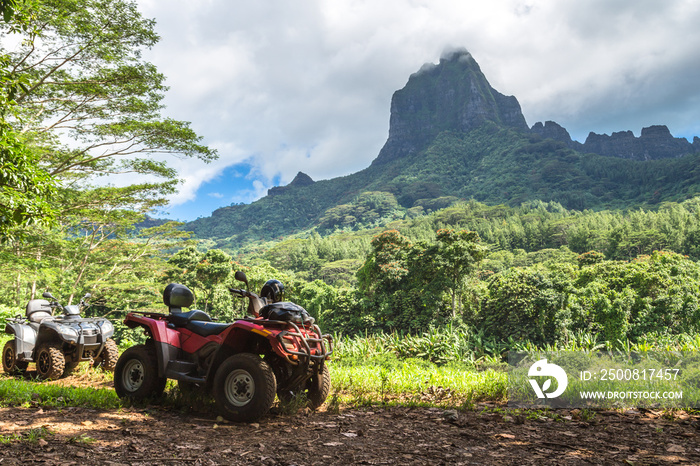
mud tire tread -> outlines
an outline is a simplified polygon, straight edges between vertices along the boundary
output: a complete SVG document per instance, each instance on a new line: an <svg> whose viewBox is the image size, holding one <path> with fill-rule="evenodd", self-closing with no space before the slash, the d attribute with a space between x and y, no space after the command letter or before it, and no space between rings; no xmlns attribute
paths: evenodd
<svg viewBox="0 0 700 466"><path fill-rule="evenodd" d="M29 362L25 361L17 361L16 345L14 340L10 340L5 343L2 354L2 362L3 370L6 374L15 375L24 373L27 370ZM8 351L12 352L9 356L11 362L7 360L7 353Z"/></svg>
<svg viewBox="0 0 700 466"><path fill-rule="evenodd" d="M102 351L98 357L93 361L93 368L97 369L101 369L105 371L114 372L117 362L119 358L118 347L116 343L113 339L109 338L106 341Z"/></svg>
<svg viewBox="0 0 700 466"><path fill-rule="evenodd" d="M66 364L65 357L62 351L54 345L50 344L42 344L38 349L36 353L36 367L38 377L43 380L56 380L63 376L64 371Z"/></svg>
<svg viewBox="0 0 700 466"><path fill-rule="evenodd" d="M315 375L309 379L303 388L299 387L293 390L279 391L277 394L281 404L284 406L291 404L296 396L303 394L306 398L306 406L312 410L316 410L324 403L330 392L331 384L331 379L328 365L324 364L321 375Z"/></svg>
<svg viewBox="0 0 700 466"><path fill-rule="evenodd" d="M324 364L320 374L314 375L307 385L307 396L308 402L307 404L310 409L315 410L319 408L324 403L330 392L331 384L331 378L329 368L327 364Z"/></svg>
<svg viewBox="0 0 700 466"><path fill-rule="evenodd" d="M79 364L79 362L66 362L62 376L62 377L66 377L70 375L76 369Z"/></svg>
<svg viewBox="0 0 700 466"><path fill-rule="evenodd" d="M167 380L165 377L159 377L157 359L155 348L151 345L146 345L142 344L131 347L122 353L117 362L114 371L114 384L117 395L121 398L130 399L134 401L140 401L158 397L163 393ZM131 390L126 386L124 370L128 368L128 363L135 360L139 361L143 372L143 381L137 389Z"/></svg>
<svg viewBox="0 0 700 466"><path fill-rule="evenodd" d="M248 353L240 353L229 357L220 365L216 372L213 387L213 393L216 404L222 416L227 419L234 422L254 422L267 414L273 404L276 392L276 381L274 373L269 365L256 354ZM255 391L250 402L242 406L235 406L227 398L225 385L229 374L238 369L242 369L248 372L255 382Z"/></svg>

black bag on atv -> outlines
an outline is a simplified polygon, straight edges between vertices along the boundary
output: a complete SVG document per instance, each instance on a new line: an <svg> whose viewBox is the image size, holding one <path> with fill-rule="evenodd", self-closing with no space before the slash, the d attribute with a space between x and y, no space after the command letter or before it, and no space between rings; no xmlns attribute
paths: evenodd
<svg viewBox="0 0 700 466"><path fill-rule="evenodd" d="M263 307L260 313L261 316L266 319L287 322L291 322L297 324L309 325L314 323L315 319L302 307L292 302L278 302L276 303L268 304Z"/></svg>

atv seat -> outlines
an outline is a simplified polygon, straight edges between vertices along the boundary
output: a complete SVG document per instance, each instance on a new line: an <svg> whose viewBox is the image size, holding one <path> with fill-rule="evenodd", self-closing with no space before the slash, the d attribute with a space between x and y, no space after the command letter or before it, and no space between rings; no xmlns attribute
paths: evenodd
<svg viewBox="0 0 700 466"><path fill-rule="evenodd" d="M51 309L49 301L41 299L35 299L29 301L26 307L26 316L30 322L39 324L43 320L48 317L52 317Z"/></svg>
<svg viewBox="0 0 700 466"><path fill-rule="evenodd" d="M213 335L217 335L233 324L228 323L218 323L194 320L187 323L184 327L189 330L198 335L205 337Z"/></svg>
<svg viewBox="0 0 700 466"><path fill-rule="evenodd" d="M194 321L198 321L211 322L210 316L204 312L200 310L192 310L188 312L172 312L169 314L168 321L175 325L177 327L184 327L190 322Z"/></svg>

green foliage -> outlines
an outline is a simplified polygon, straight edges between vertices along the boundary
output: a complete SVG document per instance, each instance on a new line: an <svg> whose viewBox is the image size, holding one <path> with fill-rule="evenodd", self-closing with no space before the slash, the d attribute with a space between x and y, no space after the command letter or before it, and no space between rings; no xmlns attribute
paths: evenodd
<svg viewBox="0 0 700 466"><path fill-rule="evenodd" d="M486 256L488 249L480 243L480 238L476 232L463 230L457 232L450 229L442 229L437 232L437 243L427 247L420 264L429 264L428 270L423 272L433 277L431 281L437 288L441 285L449 291L451 297L452 319L456 318L461 309L461 297L465 290L467 277L473 272L475 268Z"/></svg>
<svg viewBox="0 0 700 466"><path fill-rule="evenodd" d="M220 283L226 283L231 273L232 262L230 256L222 251L213 249L206 252L195 268L197 281L206 292L206 299L203 311L207 311L209 302L212 301L216 285Z"/></svg>
<svg viewBox="0 0 700 466"><path fill-rule="evenodd" d="M615 345L620 341L636 341L644 335L653 332L676 334L700 332L699 290L700 265L676 253L656 252L650 256L643 256L632 262L600 261L577 269L570 266L536 266L511 270L495 275L491 280L478 317L479 324L490 335L503 340L511 338L517 341L530 341L538 345L561 343L570 340L575 332L591 333Z"/></svg>
<svg viewBox="0 0 700 466"><path fill-rule="evenodd" d="M698 307L700 296L698 285L700 278L700 268L697 263L675 253L656 252L649 256L643 256L630 263L618 263L612 262L597 264L588 268L583 268L575 285L590 299L596 296L592 309L596 320L602 327L604 332L613 342L617 338L628 338L635 340L648 332L691 333L700 331L700 312Z"/></svg>
<svg viewBox="0 0 700 466"><path fill-rule="evenodd" d="M16 0L2 0L0 3L0 14L2 14L4 22L9 22L12 18L15 12Z"/></svg>
<svg viewBox="0 0 700 466"><path fill-rule="evenodd" d="M582 254L578 256L577 260L579 267L590 266L601 262L605 260L605 255L596 251L589 251L589 252Z"/></svg>
<svg viewBox="0 0 700 466"><path fill-rule="evenodd" d="M264 253L264 257L275 268L293 271L301 278L310 281L320 279L330 284L338 286L354 284L356 272L362 264L370 248L371 233L349 235L342 233L321 237L316 231L305 238L292 238L283 240L270 246Z"/></svg>
<svg viewBox="0 0 700 466"><path fill-rule="evenodd" d="M11 65L11 56L0 49L0 82L2 90L0 94L0 242L21 240L24 235L24 228L37 225L51 225L56 212L50 205L50 200L56 189L56 181L39 163L38 153L29 147L17 131L12 128L10 122L17 112L16 99L18 93L26 89L24 79L15 75ZM0 4L0 11L9 31L19 32L25 29L26 11L31 5L27 2L12 0L3 0Z"/></svg>
<svg viewBox="0 0 700 466"><path fill-rule="evenodd" d="M22 229L28 227L41 224L49 224L55 213L49 202L50 197L55 194L55 181L48 173L37 164L37 157L20 140L17 135L3 119L0 123L0 241L4 241L20 239L24 234Z"/></svg>
<svg viewBox="0 0 700 466"><path fill-rule="evenodd" d="M516 341L528 340L538 344L561 341L566 335L566 331L570 324L570 313L566 305L567 296L566 292L567 284L572 279L568 275L572 270L559 271L556 273L535 267L527 269L513 269L495 276L489 282L487 294L484 298L478 318L478 325L491 335L501 340L512 338Z"/></svg>
<svg viewBox="0 0 700 466"><path fill-rule="evenodd" d="M6 324L7 319L16 317L17 315L24 316L23 310L19 308L0 304L0 327L4 328L5 322Z"/></svg>
<svg viewBox="0 0 700 466"><path fill-rule="evenodd" d="M68 406L79 406L92 409L114 409L120 407L120 402L114 391L108 389L82 388L47 384L10 378L0 378L0 406L21 406L29 403L42 406L57 408Z"/></svg>
<svg viewBox="0 0 700 466"><path fill-rule="evenodd" d="M193 289L198 285L196 271L198 263L202 260L202 255L194 245L189 245L184 248L179 250L169 258L167 262L172 268L167 271L165 276L167 281L180 283Z"/></svg>
<svg viewBox="0 0 700 466"><path fill-rule="evenodd" d="M381 222L385 223L394 219L403 217L402 211L395 197L392 193L375 191L377 192L365 192L361 194L349 204L345 204L330 208L324 214L318 221L318 225L321 230L332 230L336 228L350 227L351 228L361 228L376 225Z"/></svg>
<svg viewBox="0 0 700 466"><path fill-rule="evenodd" d="M425 328L433 322L445 322L450 319L456 319L462 310L461 301L465 291L466 281L485 255L487 249L480 244L478 235L474 232L443 229L438 232L434 243L419 242L414 244L396 230L388 230L376 236L371 243L373 249L362 268L358 272L358 285L361 292L367 295L370 307L378 310L379 324L382 328L412 331ZM448 295L450 304L446 306L445 299Z"/></svg>

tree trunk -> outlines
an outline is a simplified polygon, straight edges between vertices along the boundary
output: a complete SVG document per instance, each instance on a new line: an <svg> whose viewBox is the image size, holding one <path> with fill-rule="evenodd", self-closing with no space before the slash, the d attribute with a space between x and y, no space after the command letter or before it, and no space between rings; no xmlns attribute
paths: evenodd
<svg viewBox="0 0 700 466"><path fill-rule="evenodd" d="M17 272L16 287L16 306L21 306L21 272Z"/></svg>
<svg viewBox="0 0 700 466"><path fill-rule="evenodd" d="M452 318L455 319L457 314L457 308L456 310L457 304L457 299L456 292L455 290L451 290L452 304Z"/></svg>
<svg viewBox="0 0 700 466"><path fill-rule="evenodd" d="M35 299L36 293L36 287L37 283L36 278L36 268L33 281L32 279L31 294L30 298L31 300ZM39 250L37 254L37 262L41 262L41 250Z"/></svg>

